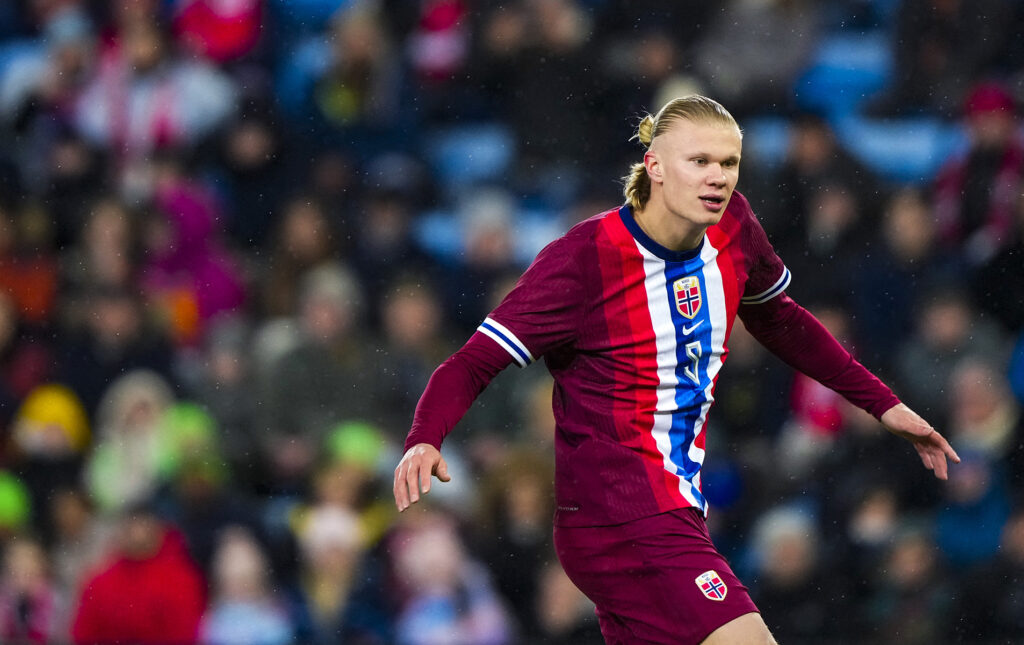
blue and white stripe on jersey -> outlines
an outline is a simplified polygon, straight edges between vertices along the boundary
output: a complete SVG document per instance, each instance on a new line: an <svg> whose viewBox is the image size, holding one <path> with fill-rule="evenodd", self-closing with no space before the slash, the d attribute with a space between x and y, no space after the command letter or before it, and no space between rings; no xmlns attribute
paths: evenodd
<svg viewBox="0 0 1024 645"><path fill-rule="evenodd" d="M761 304L779 295L789 286L791 279L790 271L784 267L783 273L776 282L768 289L758 294L751 296L745 296L741 298L741 304Z"/></svg>
<svg viewBox="0 0 1024 645"><path fill-rule="evenodd" d="M526 367L535 360L531 353L521 341L507 328L488 316L477 329L494 340L508 352L520 367Z"/></svg>

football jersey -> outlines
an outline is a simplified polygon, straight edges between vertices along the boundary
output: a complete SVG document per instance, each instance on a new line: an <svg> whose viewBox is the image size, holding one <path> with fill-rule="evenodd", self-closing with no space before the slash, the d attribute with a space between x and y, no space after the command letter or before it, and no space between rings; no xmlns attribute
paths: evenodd
<svg viewBox="0 0 1024 645"><path fill-rule="evenodd" d="M789 272L774 251L744 196L735 191L721 221L708 229L699 247L680 253L657 244L639 228L628 205L599 214L579 224L543 249L512 291L478 328L508 352L520 367L543 357L555 381L553 406L556 423L556 524L568 526L610 525L686 506L709 510L700 485L707 423L717 379L728 353L727 344L740 303L760 304L782 293L790 281Z"/></svg>

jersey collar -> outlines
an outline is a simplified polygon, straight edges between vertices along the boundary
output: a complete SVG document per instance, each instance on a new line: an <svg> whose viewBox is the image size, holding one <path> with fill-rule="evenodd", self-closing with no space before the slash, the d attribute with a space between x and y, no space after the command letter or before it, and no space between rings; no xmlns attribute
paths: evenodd
<svg viewBox="0 0 1024 645"><path fill-rule="evenodd" d="M627 203L620 207L619 215L623 223L636 241L647 250L658 258L671 262L685 262L699 256L704 244L704 239L693 249L682 251L675 251L661 245L648 236L641 228L635 219L630 205Z"/></svg>

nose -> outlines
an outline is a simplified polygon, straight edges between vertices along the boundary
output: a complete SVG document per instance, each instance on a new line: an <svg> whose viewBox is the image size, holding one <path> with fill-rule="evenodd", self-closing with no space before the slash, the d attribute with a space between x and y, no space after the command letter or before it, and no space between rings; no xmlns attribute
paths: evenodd
<svg viewBox="0 0 1024 645"><path fill-rule="evenodd" d="M724 170L721 164L710 164L706 180L710 184L716 186L725 186L727 179Z"/></svg>

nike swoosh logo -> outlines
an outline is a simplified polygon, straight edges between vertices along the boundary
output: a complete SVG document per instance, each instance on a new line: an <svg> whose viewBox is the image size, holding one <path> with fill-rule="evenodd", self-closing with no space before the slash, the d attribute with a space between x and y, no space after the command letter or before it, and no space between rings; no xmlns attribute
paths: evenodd
<svg viewBox="0 0 1024 645"><path fill-rule="evenodd" d="M683 335L690 335L698 328L702 325L704 321L702 320L693 325L688 327L684 326L682 329Z"/></svg>

